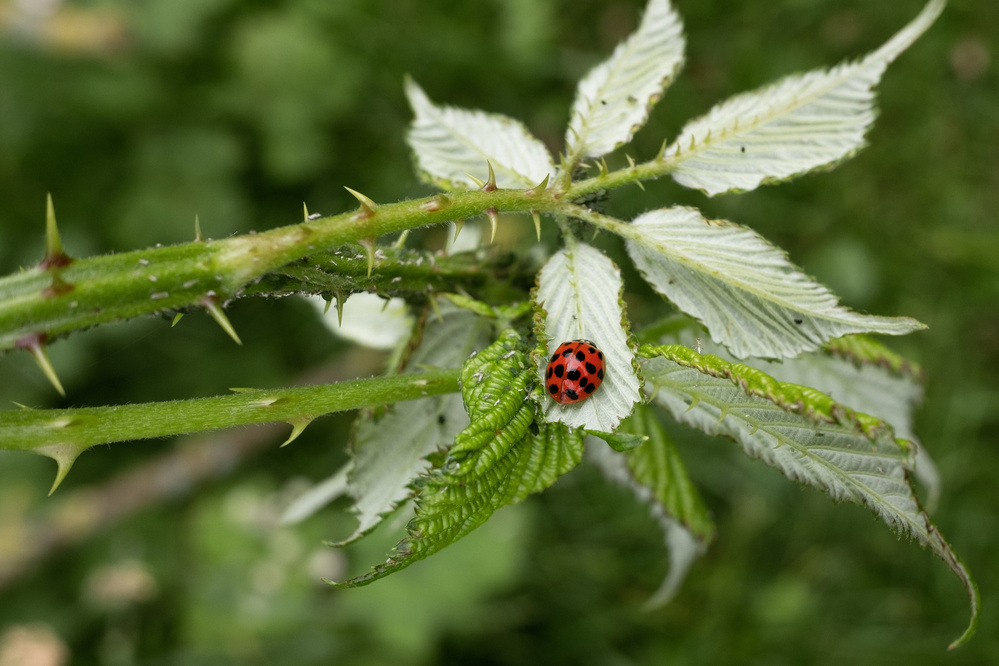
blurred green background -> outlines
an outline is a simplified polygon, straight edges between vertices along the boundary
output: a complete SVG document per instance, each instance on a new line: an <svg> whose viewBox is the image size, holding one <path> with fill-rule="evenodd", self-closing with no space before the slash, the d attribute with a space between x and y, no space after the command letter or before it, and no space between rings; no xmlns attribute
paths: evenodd
<svg viewBox="0 0 999 666"><path fill-rule="evenodd" d="M929 381L917 431L939 465L945 488L934 519L978 579L986 605L977 638L955 654L944 651L968 620L967 598L948 568L929 553L899 540L859 506L838 505L742 455L732 443L677 430L679 446L719 525L718 537L671 605L649 613L640 608L666 572L661 535L643 510L584 466L524 505L503 510L487 526L435 558L367 588L337 593L318 581L379 562L394 539L386 532L342 553L319 544L351 529L340 505L292 528L277 523L288 498L341 465L350 419L329 417L312 425L293 446L278 451L283 429L247 429L213 437L101 447L85 454L53 499L45 499L54 466L40 457L0 453L0 663L151 664L598 664L997 663L999 622L992 611L999 582L996 476L999 472L999 63L999 2L954 0L932 30L890 67L880 88L881 115L865 151L835 171L714 201L664 181L615 193L608 208L622 217L677 201L758 229L858 310L919 318L930 330L888 344L924 365ZM296 222L304 200L313 212L334 213L354 206L344 184L384 202L430 193L413 175L403 135L409 118L401 83L408 72L438 101L519 117L557 151L576 81L634 28L642 0L254 0L0 0L0 272L34 264L42 256L44 196L52 192L66 249L76 257L191 239L196 213L207 236L219 237ZM300 299L241 301L229 313L246 346L237 349L206 316L191 315L173 330L161 319L139 320L78 334L49 350L70 397L61 402L25 354L0 357L0 400L38 407L119 403L212 395L234 386L273 386L377 373L382 357L338 343ZM858 57L879 45L920 11L920 1L871 3L860 0L673 0L688 29L688 64L635 141L634 156L647 159L689 119L727 97L785 74ZM630 304L636 322L649 321L661 306L641 293ZM3 661L26 646L56 661ZM511 246L532 233L525 228L499 240Z"/></svg>

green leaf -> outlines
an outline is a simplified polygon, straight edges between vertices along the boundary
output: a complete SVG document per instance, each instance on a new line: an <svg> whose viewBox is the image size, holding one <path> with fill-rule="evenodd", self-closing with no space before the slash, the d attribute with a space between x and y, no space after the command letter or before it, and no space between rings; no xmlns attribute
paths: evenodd
<svg viewBox="0 0 999 666"><path fill-rule="evenodd" d="M354 587L367 584L404 568L436 552L464 536L482 524L498 509L550 486L558 477L578 464L582 454L582 435L557 424L540 424L535 432L530 431L536 408L526 397L533 381L533 373L516 331L506 330L495 343L467 362L462 372L463 394L471 423L457 438L444 464L417 480L416 515L407 527L408 536L400 542L386 563L376 566L368 573L337 585L341 587Z"/></svg>
<svg viewBox="0 0 999 666"><path fill-rule="evenodd" d="M487 161L495 171L496 184L502 188L521 188L534 186L555 170L550 153L521 123L502 115L435 105L414 81L407 79L405 85L406 94L415 113L408 137L409 143L414 152L418 167L431 182L445 190L475 186L475 182L470 175L485 181L488 174Z"/></svg>
<svg viewBox="0 0 999 666"><path fill-rule="evenodd" d="M762 371L709 355L701 355L682 345L665 345L657 347L646 346L641 349L643 374L656 388L655 399L670 411L676 420L709 434L726 435L741 444L746 453L778 469L789 478L821 489L837 501L849 501L867 506L895 532L917 540L942 558L963 583L971 601L972 614L969 626L952 648L971 638L977 626L981 600L973 578L918 503L907 476L912 467L913 451L908 443L894 438L891 427L885 422L847 408L815 389L779 382Z"/></svg>
<svg viewBox="0 0 999 666"><path fill-rule="evenodd" d="M787 78L755 91L738 95L715 107L705 116L689 123L665 152L666 161L676 165L671 175L681 185L702 190L711 196L726 192L753 190L762 183L782 181L797 175L844 160L864 146L866 133L876 117L874 89L888 65L916 40L934 21L945 5L945 0L932 0L915 19L879 49L858 62L842 64L830 70L821 69Z"/></svg>
<svg viewBox="0 0 999 666"><path fill-rule="evenodd" d="M850 333L873 332L900 336L926 327L922 323L906 317L883 317L859 314L839 305L836 296L825 287L813 281L787 260L785 253L772 245L752 230L724 221L706 220L695 208L676 207L649 212L639 216L628 229L627 250L649 284L687 313L706 325L713 341L727 346L736 357L782 358L817 349L826 341Z"/></svg>
<svg viewBox="0 0 999 666"><path fill-rule="evenodd" d="M631 413L633 405L640 400L640 386L634 365L634 352L630 343L623 300L623 284L619 269L600 251L586 244L576 242L551 257L540 273L534 300L544 312L543 323L537 318L539 340L546 340L547 354L539 360L539 382L543 384L543 373L550 357L561 342L578 339L589 339L603 352L605 360L605 377L600 387L585 401L564 406L546 397L542 401L546 420L563 422L570 427L578 427L605 432L613 432L620 421Z"/></svg>
<svg viewBox="0 0 999 666"><path fill-rule="evenodd" d="M450 394L410 402L398 403L381 415L368 411L358 416L351 448L352 458L348 465L349 477L348 493L354 500L353 511L358 519L358 525L352 534L336 544L343 545L362 537L373 529L402 502L412 496L411 482L429 468L427 456L452 444L456 435L469 424L460 395ZM491 326L489 321L442 300L439 305L441 318L428 317L419 344L406 364L409 369L428 366L453 367L461 365L471 353L485 346Z"/></svg>
<svg viewBox="0 0 999 666"><path fill-rule="evenodd" d="M682 22L667 0L650 0L638 30L617 47L610 58L589 72L578 85L566 137L569 171L573 169L580 158L601 156L630 141L635 132L645 123L652 107L682 66L685 45Z"/></svg>

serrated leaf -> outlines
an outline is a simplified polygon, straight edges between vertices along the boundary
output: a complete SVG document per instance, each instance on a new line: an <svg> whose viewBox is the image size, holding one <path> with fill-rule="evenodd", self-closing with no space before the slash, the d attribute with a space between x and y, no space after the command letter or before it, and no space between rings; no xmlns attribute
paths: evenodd
<svg viewBox="0 0 999 666"><path fill-rule="evenodd" d="M599 251L583 243L574 243L551 257L539 274L535 301L545 312L542 330L538 330L538 339L547 341L547 353L538 370L541 383L547 361L561 342L578 339L591 340L605 355L605 378L597 391L584 401L569 405L562 405L546 397L542 403L547 421L560 421L570 427L578 427L612 433L619 422L630 414L633 406L640 398L640 385L633 363L634 355L630 342L622 297L623 285L619 269Z"/></svg>
<svg viewBox="0 0 999 666"><path fill-rule="evenodd" d="M675 594L692 564L704 551L714 532L714 528L698 492L691 482L671 440L648 407L640 406L631 417L622 423L620 430L647 437L646 443L623 454L615 453L588 438L586 453L587 459L597 465L608 479L632 490L637 500L648 507L653 518L660 524L669 556L669 570L661 586L647 602L646 607L657 607L669 602Z"/></svg>
<svg viewBox="0 0 999 666"><path fill-rule="evenodd" d="M405 85L406 95L415 114L407 139L414 152L418 168L434 184L444 189L452 189L476 186L470 175L486 181L488 174L487 162L493 166L497 185L502 188L522 188L534 186L555 170L550 153L521 123L505 116L478 111L435 105L415 82L407 78Z"/></svg>
<svg viewBox="0 0 999 666"><path fill-rule="evenodd" d="M932 511L940 496L941 481L934 462L913 431L912 409L922 401L923 389L916 379L919 368L879 343L863 336L843 336L821 350L778 362L759 360L754 363L777 380L815 388L850 408L886 421L892 426L897 436L917 445L914 469L917 478L926 486L928 493L927 508ZM696 344L695 331L688 328L676 332L669 341L692 347ZM710 342L701 342L704 351L732 361L723 348Z"/></svg>
<svg viewBox="0 0 999 666"><path fill-rule="evenodd" d="M396 552L384 563L368 573L345 582L340 586L351 587L363 585L400 570L436 552L466 535L482 524L498 509L545 488L578 463L582 454L582 436L556 424L541 424L534 434L530 429L535 413L534 405L525 396L534 377L526 354L520 347L520 336L508 329L500 339L466 364L462 371L463 392L469 411L471 423L458 437L444 465L419 480L415 516L407 528L408 536L396 546Z"/></svg>
<svg viewBox="0 0 999 666"><path fill-rule="evenodd" d="M367 534L403 501L412 496L411 481L429 468L427 456L452 444L456 435L468 425L468 418L458 393L398 403L378 417L368 411L359 416L352 444L348 492L354 501L353 511L359 520L355 531L338 545L351 542ZM426 323L420 343L405 366L411 369L427 366L454 367L464 363L469 354L485 346L491 322L443 300L438 303L442 318L430 317Z"/></svg>
<svg viewBox="0 0 999 666"><path fill-rule="evenodd" d="M891 428L885 422L853 411L814 389L780 382L761 371L709 355L700 355L681 344L642 348L644 375L656 388L655 399L679 421L709 434L725 435L737 441L751 457L757 458L778 469L788 478L820 488L837 501L849 501L866 506L897 533L915 539L929 548L948 564L964 585L971 601L972 617L968 628L952 647L969 639L977 626L980 603L977 587L966 568L919 505L906 473L911 468L913 452L903 442L894 438Z"/></svg>
<svg viewBox="0 0 999 666"><path fill-rule="evenodd" d="M865 135L876 116L874 89L888 65L917 39L934 21L945 5L945 0L931 0L916 18L879 49L858 62L842 64L829 70L821 69L790 77L755 91L736 96L718 105L706 115L689 123L665 153L666 159L675 165L671 175L680 185L701 190L711 196L726 192L751 190L764 183L781 181L846 159L865 145Z"/></svg>
<svg viewBox="0 0 999 666"><path fill-rule="evenodd" d="M782 358L817 349L829 339L852 333L873 332L900 336L926 327L911 318L863 315L840 306L835 295L791 264L784 253L750 229L725 221L708 221L694 208L676 207L648 212L637 218L630 227L627 244L629 254L650 285L673 302L681 310L702 322L715 342L726 345L736 357Z"/></svg>
<svg viewBox="0 0 999 666"><path fill-rule="evenodd" d="M650 0L638 29L624 43L619 44L610 58L589 72L578 85L566 137L567 152L570 166L574 167L578 160L587 157L599 157L630 141L635 132L646 122L651 109L683 64L685 43L682 22L667 0Z"/></svg>

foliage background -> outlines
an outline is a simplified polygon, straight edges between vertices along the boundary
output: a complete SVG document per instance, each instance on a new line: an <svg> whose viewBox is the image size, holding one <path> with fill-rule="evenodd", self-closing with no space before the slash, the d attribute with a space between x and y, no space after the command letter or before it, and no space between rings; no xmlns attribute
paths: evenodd
<svg viewBox="0 0 999 666"><path fill-rule="evenodd" d="M322 479L341 463L350 420L329 418L312 425L291 448L277 450L284 430L244 430L213 438L128 444L87 452L51 501L44 498L54 471L46 459L6 453L0 459L0 572L20 547L45 545L32 526L71 528L84 520L58 501L103 489L119 475L161 457L256 440L209 481L178 473L153 504L102 529L81 529L74 545L52 548L0 591L0 663L21 628L32 627L83 663L517 663L983 663L999 658L999 623L991 609L999 579L995 484L999 427L999 65L999 4L954 0L935 26L892 66L880 87L881 117L870 137L871 147L839 169L744 195L711 200L666 181L617 193L609 208L622 217L677 201L758 229L858 310L917 317L931 330L889 344L924 365L930 381L917 429L941 469L945 492L934 518L978 579L987 606L977 638L955 655L943 652L967 620L967 600L950 571L930 554L898 541L862 508L836 505L740 454L731 443L677 430L682 451L713 512L720 535L671 605L650 613L640 608L666 571L660 534L628 496L583 467L531 502L503 510L482 530L433 559L368 588L336 593L317 581L379 560L393 540L385 534L340 554L319 542L348 532L351 519L329 509L295 528L277 524L281 506L308 480ZM0 25L0 270L7 274L42 257L44 193L52 191L66 248L76 256L189 240L197 213L206 235L217 237L295 222L306 200L311 211L338 212L353 206L343 184L384 202L429 193L413 176L403 137L409 117L400 82L410 72L436 101L521 117L550 146L558 150L576 80L633 29L643 1L487 0L458 4L441 0L83 0L63 3L1 0ZM60 401L25 354L0 357L0 399L38 407L103 404L211 395L233 386L273 386L378 373L382 357L338 343L300 299L240 302L229 314L246 345L237 349L207 317L190 315L176 328L153 318L92 330L50 348L70 398ZM920 10L920 2L674 0L688 31L688 65L636 139L635 155L649 157L691 117L733 94L790 73L857 57L878 46ZM654 317L660 301L639 291L628 307L638 323ZM534 233L528 221L502 231L498 243L512 246ZM136 497L128 488L110 496L105 518Z"/></svg>

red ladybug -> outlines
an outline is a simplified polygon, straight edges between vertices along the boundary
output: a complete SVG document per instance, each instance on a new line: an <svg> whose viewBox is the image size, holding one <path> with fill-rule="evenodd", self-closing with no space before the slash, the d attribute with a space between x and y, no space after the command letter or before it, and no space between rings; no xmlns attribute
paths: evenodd
<svg viewBox="0 0 999 666"><path fill-rule="evenodd" d="M574 340L560 344L551 358L546 370L546 384L549 395L557 402L567 404L579 402L590 396L600 385L604 377L604 354L589 340Z"/></svg>

